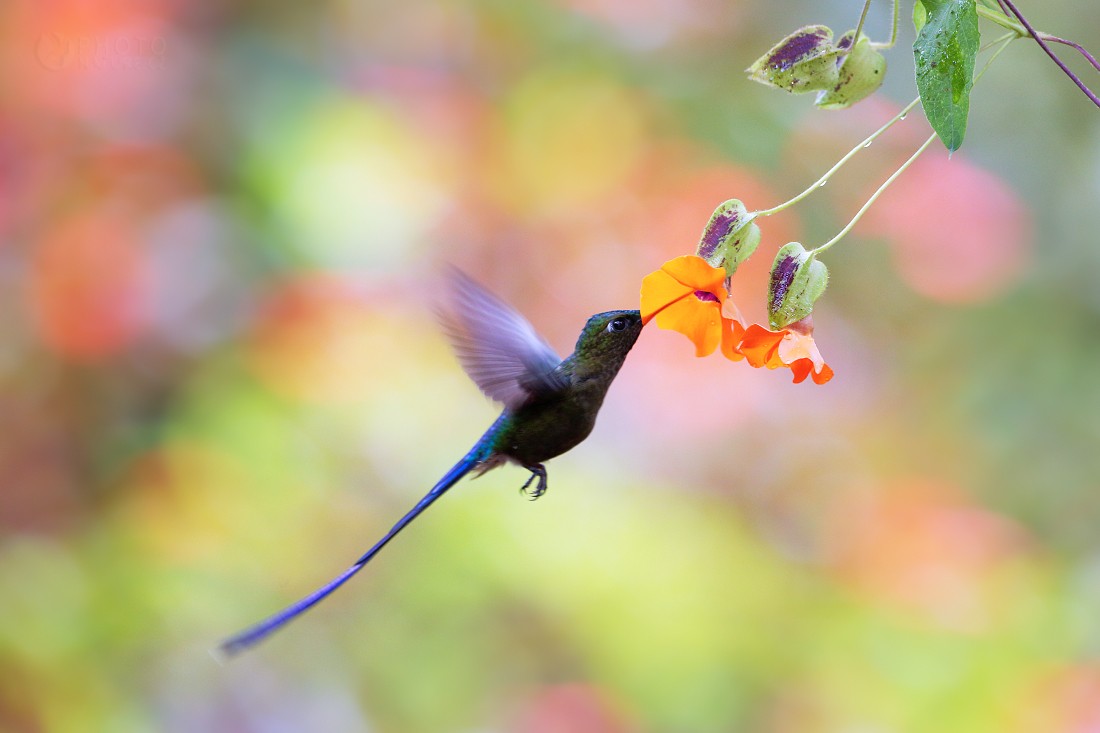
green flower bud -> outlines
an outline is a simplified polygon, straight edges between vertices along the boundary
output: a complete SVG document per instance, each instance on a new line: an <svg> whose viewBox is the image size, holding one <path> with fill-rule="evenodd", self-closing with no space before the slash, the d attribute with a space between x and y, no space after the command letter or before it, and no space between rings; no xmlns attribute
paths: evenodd
<svg viewBox="0 0 1100 733"><path fill-rule="evenodd" d="M696 253L714 267L725 267L727 277L732 276L741 262L748 258L759 244L761 237L760 229L753 221L756 216L755 212L748 212L741 200L731 199L719 205L712 214L702 233Z"/></svg>
<svg viewBox="0 0 1100 733"><path fill-rule="evenodd" d="M780 329L803 319L812 313L814 302L824 293L828 279L827 267L796 241L781 247L773 263L769 287L769 321L772 329Z"/></svg>
<svg viewBox="0 0 1100 733"><path fill-rule="evenodd" d="M832 89L836 84L838 79L837 59L840 52L832 45L832 30L824 26L806 26L796 31L779 42L746 70L752 80L793 93Z"/></svg>
<svg viewBox="0 0 1100 733"><path fill-rule="evenodd" d="M915 0L913 12L913 20L915 31L919 34L921 30L927 22L928 12L920 0Z"/></svg>
<svg viewBox="0 0 1100 733"><path fill-rule="evenodd" d="M839 64L837 84L830 89L819 91L815 104L822 109L841 109L846 108L867 97L877 90L884 81L886 68L886 58L872 47L870 40L866 35L861 34L859 39L852 48L854 31L848 31L838 41L837 48L841 51L851 49Z"/></svg>

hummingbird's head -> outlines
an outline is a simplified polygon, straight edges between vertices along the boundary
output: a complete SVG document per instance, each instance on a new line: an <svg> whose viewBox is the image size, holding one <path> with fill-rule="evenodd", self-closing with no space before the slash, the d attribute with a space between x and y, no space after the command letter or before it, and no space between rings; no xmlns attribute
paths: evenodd
<svg viewBox="0 0 1100 733"><path fill-rule="evenodd" d="M589 318L577 342L575 353L583 358L601 361L616 361L620 364L639 337L643 325L639 310L618 310L596 314Z"/></svg>

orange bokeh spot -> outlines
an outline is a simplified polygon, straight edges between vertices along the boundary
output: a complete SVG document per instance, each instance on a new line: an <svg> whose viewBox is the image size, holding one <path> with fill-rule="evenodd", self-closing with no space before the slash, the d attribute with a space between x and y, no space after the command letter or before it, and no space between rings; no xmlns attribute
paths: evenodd
<svg viewBox="0 0 1100 733"><path fill-rule="evenodd" d="M1038 679L1022 693L1022 703L1015 706L1012 721L1005 729L1010 733L1028 733L1041 730L1045 733L1085 733L1100 730L1100 668L1094 663L1056 665L1044 670Z"/></svg>
<svg viewBox="0 0 1100 733"><path fill-rule="evenodd" d="M40 241L34 254L30 275L28 299L42 341L58 353L77 360L97 360L125 348L142 330L147 281L146 261L138 246L132 223L124 218L97 212L82 215L64 222Z"/></svg>
<svg viewBox="0 0 1100 733"><path fill-rule="evenodd" d="M982 631L1001 614L992 580L996 572L1028 547L1024 531L1011 521L968 501L951 484L922 480L888 486L869 497L859 497L857 505L838 505L835 512L838 570L844 579L877 600L926 618L935 625L962 631Z"/></svg>
<svg viewBox="0 0 1100 733"><path fill-rule="evenodd" d="M364 375L378 372L381 345L377 317L370 306L350 282L335 276L310 274L301 276L285 284L273 293L262 309L250 346L250 362L257 373L269 386L287 397L311 403L339 403L359 399L371 387Z"/></svg>

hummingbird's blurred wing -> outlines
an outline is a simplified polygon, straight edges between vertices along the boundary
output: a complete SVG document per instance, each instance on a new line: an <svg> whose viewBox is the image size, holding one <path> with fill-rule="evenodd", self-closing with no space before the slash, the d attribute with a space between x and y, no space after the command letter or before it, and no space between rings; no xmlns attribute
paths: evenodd
<svg viewBox="0 0 1100 733"><path fill-rule="evenodd" d="M555 370L561 362L560 358L524 317L459 271L453 269L448 273L446 304L440 315L441 322L463 369L486 395L512 409L517 408L534 396L555 392L566 386L566 379Z"/></svg>

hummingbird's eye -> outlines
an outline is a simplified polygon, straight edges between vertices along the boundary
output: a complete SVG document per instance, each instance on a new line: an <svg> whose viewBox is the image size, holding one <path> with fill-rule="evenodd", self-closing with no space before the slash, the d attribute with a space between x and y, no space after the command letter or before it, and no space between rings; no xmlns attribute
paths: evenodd
<svg viewBox="0 0 1100 733"><path fill-rule="evenodd" d="M624 318L617 318L609 322L607 329L608 332L619 332L624 331L627 327L627 320Z"/></svg>

